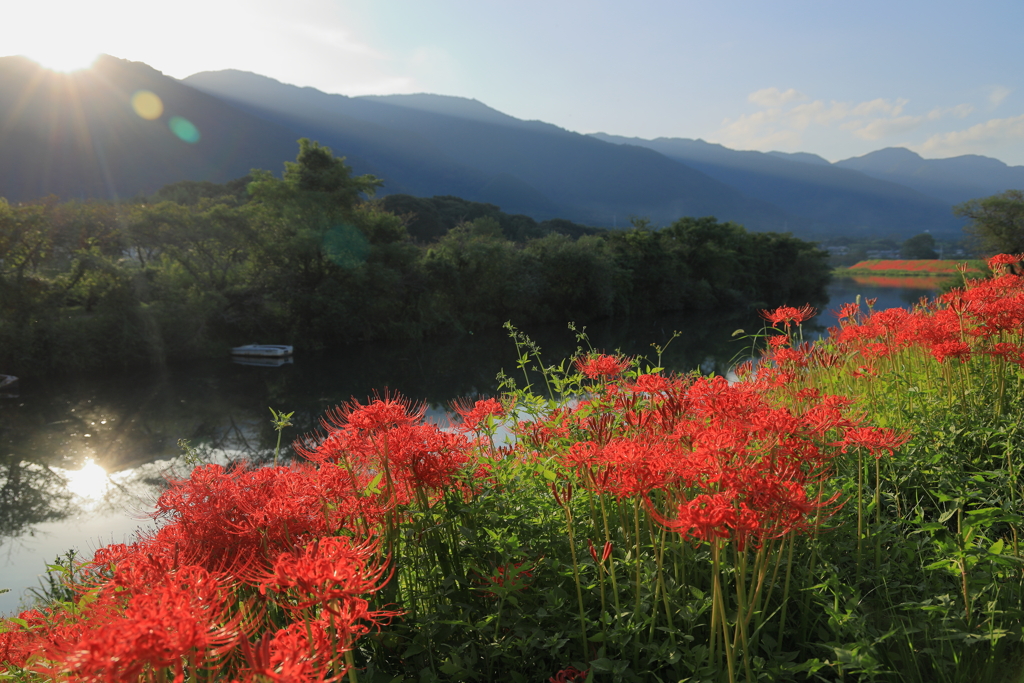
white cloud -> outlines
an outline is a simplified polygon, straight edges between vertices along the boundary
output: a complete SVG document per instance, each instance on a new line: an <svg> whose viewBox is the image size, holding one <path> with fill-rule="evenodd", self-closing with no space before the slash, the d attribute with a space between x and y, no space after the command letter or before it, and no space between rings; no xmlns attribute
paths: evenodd
<svg viewBox="0 0 1024 683"><path fill-rule="evenodd" d="M851 116L862 116L879 115L898 116L902 113L904 106L910 101L902 98L892 102L879 98L873 100L856 104L850 111Z"/></svg>
<svg viewBox="0 0 1024 683"><path fill-rule="evenodd" d="M770 109L753 114L741 116L735 120L726 119L718 132L709 137L709 141L719 143L735 149L780 149L795 148L800 142L799 132L782 128L776 125L780 117L781 109Z"/></svg>
<svg viewBox="0 0 1024 683"><path fill-rule="evenodd" d="M793 89L782 91L777 88L766 88L749 94L748 101L762 108L758 111L724 120L718 131L708 137L711 141L742 149L799 149L805 142L804 137L817 138L828 136L838 139L845 137L848 143L859 141L881 142L885 144L906 145L909 134L943 119L962 119L975 112L975 106L965 103L949 107L935 107L924 115L906 111L911 100L904 98L878 98L857 102L813 100Z"/></svg>
<svg viewBox="0 0 1024 683"><path fill-rule="evenodd" d="M938 120L948 115L958 118L965 118L969 115L974 112L975 108L972 105L964 103L953 107L937 107L931 110L927 115L927 119L930 121Z"/></svg>
<svg viewBox="0 0 1024 683"><path fill-rule="evenodd" d="M756 91L748 96L748 101L763 107L780 107L791 102L804 100L808 97L800 92L791 88L785 91L780 91L778 88L772 87Z"/></svg>
<svg viewBox="0 0 1024 683"><path fill-rule="evenodd" d="M842 130L848 130L862 139L874 140L911 129L920 124L924 117L900 116L910 100L904 99L888 100L880 98L857 103L818 100L806 101L809 97L793 89L782 91L777 88L766 88L749 94L748 101L763 108L759 111L723 121L722 127L709 139L731 147L748 149L795 148L800 145L802 133L816 127L825 128L837 126Z"/></svg>
<svg viewBox="0 0 1024 683"><path fill-rule="evenodd" d="M920 152L941 156L954 156L964 154L990 154L998 153L1001 146L1024 141L1024 114L1015 117L993 119L966 129L932 136L916 149Z"/></svg>
<svg viewBox="0 0 1024 683"><path fill-rule="evenodd" d="M892 136L906 133L915 129L924 121L926 117L920 116L903 116L891 119L877 118L863 125L851 128L852 132L861 139L873 141Z"/></svg>
<svg viewBox="0 0 1024 683"><path fill-rule="evenodd" d="M993 108L998 107L1012 91L1011 89L1001 85L991 86L988 98L989 102Z"/></svg>

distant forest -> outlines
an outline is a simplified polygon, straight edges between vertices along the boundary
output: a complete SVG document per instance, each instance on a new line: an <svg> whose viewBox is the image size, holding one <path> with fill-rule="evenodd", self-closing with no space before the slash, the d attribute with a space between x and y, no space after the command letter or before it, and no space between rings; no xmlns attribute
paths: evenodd
<svg viewBox="0 0 1024 683"><path fill-rule="evenodd" d="M45 200L13 206L0 198L0 372L26 375L151 364L221 354L230 346L251 342L288 343L305 349L328 348L359 341L494 329L509 320L521 328L547 322L584 322L608 316L641 316L670 311L779 305L819 300L830 275L825 251L787 234L747 231L739 225L710 218L682 218L660 230L637 218L628 230L602 230L559 219L543 221L502 212L497 206L446 196L427 198L399 195L371 199L379 179L357 175L328 149L303 138L296 162L288 162L282 179L264 170L222 185L188 181L167 186L150 197L126 203Z"/></svg>

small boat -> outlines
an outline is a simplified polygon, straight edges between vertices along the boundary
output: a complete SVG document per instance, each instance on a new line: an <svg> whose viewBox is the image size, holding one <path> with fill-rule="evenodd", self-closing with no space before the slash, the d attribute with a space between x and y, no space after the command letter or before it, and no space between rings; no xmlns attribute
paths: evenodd
<svg viewBox="0 0 1024 683"><path fill-rule="evenodd" d="M272 345L251 344L243 346L231 348L231 354L237 356L261 357L266 358L278 358L292 355L293 351L293 347L289 345Z"/></svg>
<svg viewBox="0 0 1024 683"><path fill-rule="evenodd" d="M276 357L243 356L237 355L232 358L233 363L242 365L262 367L278 367L295 362L292 356Z"/></svg>

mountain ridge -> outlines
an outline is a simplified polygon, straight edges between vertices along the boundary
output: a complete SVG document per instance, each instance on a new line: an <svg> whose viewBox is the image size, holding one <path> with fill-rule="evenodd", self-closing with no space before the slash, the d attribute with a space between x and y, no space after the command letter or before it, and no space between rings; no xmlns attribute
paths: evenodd
<svg viewBox="0 0 1024 683"><path fill-rule="evenodd" d="M495 203L508 213L525 213L539 220L558 217L599 226L622 226L636 215L664 225L684 216L713 216L742 223L749 229L787 231L804 236L839 234L909 235L929 230L936 234L959 232L961 225L949 208L960 201L1005 190L1006 182L1024 187L1024 167L1011 167L989 157L970 156L931 161L898 147L832 163L814 154L734 150L701 140L665 137L648 140L599 133L586 136L545 122L519 120L474 99L425 93L349 97L285 83L242 70L204 71L177 81L140 62L102 56L91 70L68 75L48 71L24 58L0 58L0 194L18 202L42 196L120 198L148 193L181 179L224 182L260 167L279 174L284 162L294 159L298 137L308 137L330 147L359 173L373 173L385 181L383 193L460 196L468 200ZM130 110L131 95L143 89L158 93L165 110L156 120L145 120ZM198 138L185 142L169 129L171 116L194 122Z"/></svg>

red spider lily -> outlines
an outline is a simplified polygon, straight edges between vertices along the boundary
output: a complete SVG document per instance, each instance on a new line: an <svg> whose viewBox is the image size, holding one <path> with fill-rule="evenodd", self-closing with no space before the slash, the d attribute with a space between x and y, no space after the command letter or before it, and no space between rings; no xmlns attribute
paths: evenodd
<svg viewBox="0 0 1024 683"><path fill-rule="evenodd" d="M935 344L931 346L930 351L937 361L943 362L949 358L957 358L962 362L966 362L971 358L972 352L970 346L966 343L962 341L950 341Z"/></svg>
<svg viewBox="0 0 1024 683"><path fill-rule="evenodd" d="M361 494L370 477L353 480L349 473L333 465L316 469L308 466L250 469L236 467L228 470L216 464L194 469L189 480L173 481L157 502L155 516L173 522L162 527L148 542L152 546L175 548L183 563L198 564L212 571L228 572L240 580L253 583L269 570L274 557L344 526L355 528L381 520L387 503Z"/></svg>
<svg viewBox="0 0 1024 683"><path fill-rule="evenodd" d="M920 273L933 273L937 271L918 270L917 274L904 276L868 275L869 276L855 275L851 278L856 284L878 287L895 288L912 290L933 291L940 289L948 280L948 275L954 273L957 269L951 269L944 271L948 274L944 276Z"/></svg>
<svg viewBox="0 0 1024 683"><path fill-rule="evenodd" d="M669 379L660 374L641 374L630 387L632 391L648 393L657 393L667 391L672 387Z"/></svg>
<svg viewBox="0 0 1024 683"><path fill-rule="evenodd" d="M639 435L634 437L623 437L614 439L594 454L590 473L599 493L607 493L620 500L645 495L651 490L665 488L673 474L673 460L679 456L677 446L664 439L658 439ZM605 473L599 479L592 476L599 471Z"/></svg>
<svg viewBox="0 0 1024 683"><path fill-rule="evenodd" d="M284 608L298 612L316 606L323 610L338 635L342 647L346 649L360 636L399 613L391 610L373 611L364 596L375 594L386 581L387 563L375 561L379 549L376 543L370 542L355 544L346 537L326 537L318 540L298 553L283 553L275 560L272 573L261 582L260 592L271 595Z"/></svg>
<svg viewBox="0 0 1024 683"><path fill-rule="evenodd" d="M20 612L17 618L24 623L17 623L6 619L0 622L0 663L4 663L25 669L31 656L42 650L46 642L46 633L47 619L43 613L34 609Z"/></svg>
<svg viewBox="0 0 1024 683"><path fill-rule="evenodd" d="M228 616L229 595L223 584L200 567L183 567L171 572L157 557L140 557L136 566L119 567L115 580L94 590L90 601L81 603L79 613L66 615L70 628L53 628L44 653L50 663L45 669L72 672L79 681L119 681L137 679L145 670L158 671L172 667L176 681L184 680L184 658L188 657L197 668L218 661L235 646L241 636L241 612Z"/></svg>
<svg viewBox="0 0 1024 683"><path fill-rule="evenodd" d="M454 477L469 461L470 441L464 436L443 431L436 425L423 423L423 410L400 398L377 399L366 407L354 402L333 412L323 424L328 431L323 437L310 437L294 447L298 454L317 463L336 463L349 473L353 487L360 488L374 480L381 481L387 505L400 506L409 504L420 490L434 495L453 484Z"/></svg>
<svg viewBox="0 0 1024 683"><path fill-rule="evenodd" d="M1004 274L1010 271L1012 267L1024 260L1024 254L1015 255L1011 254L999 254L989 259L987 263L989 269L998 274Z"/></svg>
<svg viewBox="0 0 1024 683"><path fill-rule="evenodd" d="M602 559L598 560L596 549L592 541L588 538L588 543L589 551L593 559L596 564L602 564L607 561L611 554L613 547L612 543L610 541L606 541L603 547L601 558Z"/></svg>
<svg viewBox="0 0 1024 683"><path fill-rule="evenodd" d="M774 328L781 324L786 328L793 324L799 325L811 318L817 313L816 309L808 304L799 308L784 306L771 311L765 310L760 311L761 317L771 323Z"/></svg>
<svg viewBox="0 0 1024 683"><path fill-rule="evenodd" d="M565 492L560 496L558 491L558 487L556 483L552 482L550 486L554 497L559 506L564 507L568 505L572 498L573 492L572 482L565 482Z"/></svg>
<svg viewBox="0 0 1024 683"><path fill-rule="evenodd" d="M551 683L582 683L587 680L587 676L591 670L581 671L573 666L567 669L563 669L547 680Z"/></svg>
<svg viewBox="0 0 1024 683"><path fill-rule="evenodd" d="M872 379L878 376L878 373L876 369L870 366L859 366L850 373L855 378Z"/></svg>
<svg viewBox="0 0 1024 683"><path fill-rule="evenodd" d="M460 401L453 402L453 407L458 415L463 419L459 429L465 432L476 431L481 423L491 416L499 417L505 414L505 410L501 403L493 397L476 401L472 406Z"/></svg>
<svg viewBox="0 0 1024 683"><path fill-rule="evenodd" d="M571 666L558 672L553 676L549 678L549 683L583 683L589 673L589 670L581 671Z"/></svg>
<svg viewBox="0 0 1024 683"><path fill-rule="evenodd" d="M534 577L532 567L524 567L525 561L509 564L499 565L487 576L479 576L477 581L483 588L479 589L487 596L493 598L499 598L502 594L523 591L529 587L528 580Z"/></svg>
<svg viewBox="0 0 1024 683"><path fill-rule="evenodd" d="M329 683L342 680L348 668L341 660L341 653L334 650L328 623L320 619L311 619L294 623L273 633L267 632L253 645L247 640L243 640L240 647L247 666L245 671L252 678L244 677L239 680L269 680L278 683L314 682Z"/></svg>
<svg viewBox="0 0 1024 683"><path fill-rule="evenodd" d="M294 623L285 628L278 630L269 644L269 670L263 673L273 680L284 682L299 681L327 681L341 680L348 668L339 664L340 656L345 649L349 649L350 645L339 651L334 645L330 632L331 624L322 619L313 619ZM331 676L332 669L337 669L337 673Z"/></svg>
<svg viewBox="0 0 1024 683"><path fill-rule="evenodd" d="M860 313L860 307L859 303L853 302L849 302L844 304L843 304L836 316L838 320L849 319L854 322L858 320Z"/></svg>
<svg viewBox="0 0 1024 683"><path fill-rule="evenodd" d="M684 501L677 506L675 517L671 519L665 518L652 509L653 517L660 523L685 538L690 537L700 540L709 541L715 538L729 538L730 528L735 526L737 510L733 503L734 495L726 493L696 495L692 500Z"/></svg>
<svg viewBox="0 0 1024 683"><path fill-rule="evenodd" d="M859 427L848 430L844 435L843 439L836 445L841 445L843 452L852 447L862 447L874 453L876 458L880 457L883 452L888 451L890 455L909 440L911 434L886 428L868 427Z"/></svg>
<svg viewBox="0 0 1024 683"><path fill-rule="evenodd" d="M1000 342L995 344L984 352L990 355L1018 365L1024 366L1024 349L1019 345L1008 342Z"/></svg>
<svg viewBox="0 0 1024 683"><path fill-rule="evenodd" d="M328 428L351 428L370 433L374 433L397 427L416 425L421 422L425 414L426 406L422 403L415 403L400 395L392 395L385 391L385 396L376 398L367 405L363 405L354 399L348 403L327 412L323 425Z"/></svg>
<svg viewBox="0 0 1024 683"><path fill-rule="evenodd" d="M629 359L606 355L593 354L587 357L576 358L575 365L578 371L590 379L595 380L603 377L607 378L621 375L631 365Z"/></svg>

